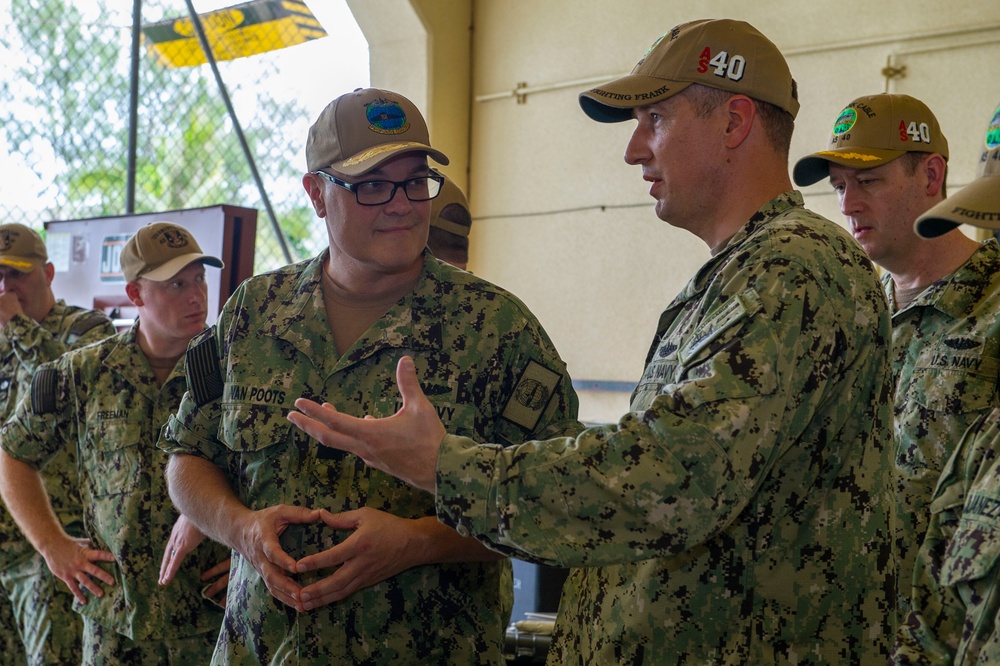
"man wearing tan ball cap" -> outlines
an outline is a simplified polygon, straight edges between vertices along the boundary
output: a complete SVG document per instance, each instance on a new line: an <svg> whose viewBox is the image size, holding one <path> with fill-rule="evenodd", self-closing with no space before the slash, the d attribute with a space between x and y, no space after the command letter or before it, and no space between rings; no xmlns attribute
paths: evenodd
<svg viewBox="0 0 1000 666"><path fill-rule="evenodd" d="M388 418L360 418L301 399L288 419L326 445L353 452L372 465L435 495L437 518L505 553L573 569L563 588L548 664L885 664L893 631L891 512L889 315L874 269L844 228L806 209L789 179L788 154L798 104L794 79L777 46L746 22L722 19L688 22L670 29L647 51L630 75L581 93L579 103L588 117L601 122L631 121L634 128L623 157L647 183L660 221L692 232L711 249L711 256L679 294L664 294L660 284L634 285L669 305L659 320L630 409L617 422L522 444L470 437L441 422L407 359L400 361L398 385L405 407Z"/></svg>
<svg viewBox="0 0 1000 666"><path fill-rule="evenodd" d="M894 445L899 622L904 621L911 594L914 560L928 524L930 498L946 462L968 426L988 411L1000 360L1000 247L994 239L980 244L950 224L932 238L922 238L913 232L915 220L936 206L951 206L952 199L944 199L949 145L934 114L923 102L905 94L881 94L858 97L836 115L828 148L798 160L793 173L797 183L805 186L828 176L851 231L871 259L885 270L881 281L893 318L893 365L897 383L894 404Z"/></svg>
<svg viewBox="0 0 1000 666"><path fill-rule="evenodd" d="M900 626L893 664L1000 664L1000 560L997 555L1000 544L1000 512L996 511L1000 497L1000 410L995 392L985 394L993 408L967 431L949 459L931 497L929 525L916 558L910 614ZM976 179L917 219L916 229L920 235L934 237L965 223L994 231L1000 228L1000 106L996 108L987 127ZM993 387L979 386L986 391Z"/></svg>
<svg viewBox="0 0 1000 666"><path fill-rule="evenodd" d="M137 242L128 246L129 251L123 251L120 258L122 270L127 282L132 282L140 278L156 282L162 282L169 279L193 262L222 269L223 265L221 260L203 253L195 240L185 229L168 222L160 222L148 225L137 233Z"/></svg>
<svg viewBox="0 0 1000 666"><path fill-rule="evenodd" d="M70 351L35 372L29 395L0 430L0 493L25 536L76 598L83 621L82 652L72 661L86 665L107 664L209 663L223 615L215 600L225 598L230 550L210 541L175 510L167 494L164 470L168 457L154 446L161 427L178 407L186 386L184 352L190 339L205 328L208 309L206 266L223 267L219 259L203 253L194 237L184 228L168 221L144 226L128 240L120 254L126 294L140 314L130 329L87 347ZM77 455L86 538L73 538L51 507L41 477L46 461L71 448Z"/></svg>
<svg viewBox="0 0 1000 666"><path fill-rule="evenodd" d="M112 321L103 312L70 305L55 297L52 287L56 269L48 259L45 243L37 232L20 223L0 224L0 423L6 420L29 389L33 377L43 363L54 360L68 350L90 344L115 333ZM79 657L82 623L72 608L73 597L45 566L43 559L23 536L4 504L0 503L0 650L7 663L71 663ZM52 503L68 533L76 537L84 537L75 452L67 450L51 460L45 468L44 482Z"/></svg>
<svg viewBox="0 0 1000 666"><path fill-rule="evenodd" d="M829 176L831 163L857 169L868 169L884 165L910 152L941 155L946 162L948 157L948 144L935 116L924 103L908 95L884 93L860 97L854 100L840 112L834 122L828 148L798 160L793 171L794 181L800 185L809 185Z"/></svg>
<svg viewBox="0 0 1000 666"><path fill-rule="evenodd" d="M511 564L504 556L436 520L432 496L364 465L359 459L316 443L288 422L296 402L302 395L355 415L388 416L399 407L393 372L402 356L411 357L442 418L453 428L483 441L518 443L577 428L577 398L563 363L541 325L520 301L502 289L433 257L427 249L430 210L443 180L427 162L447 164L448 158L432 146L424 118L409 99L391 90L361 89L338 96L321 112L308 133L303 189L330 241L318 256L245 280L223 308L215 325L191 343L188 393L158 444L172 454L167 481L176 504L208 534L238 550L215 663L326 665L331 664L394 664L502 665L512 599Z"/></svg>

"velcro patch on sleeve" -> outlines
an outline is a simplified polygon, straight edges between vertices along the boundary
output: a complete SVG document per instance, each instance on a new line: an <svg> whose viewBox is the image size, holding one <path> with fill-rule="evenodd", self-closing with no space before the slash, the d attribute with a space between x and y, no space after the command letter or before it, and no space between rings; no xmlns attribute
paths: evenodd
<svg viewBox="0 0 1000 666"><path fill-rule="evenodd" d="M42 368L35 373L32 379L30 391L30 396L33 414L40 415L50 414L56 411L57 402L56 395L59 372L54 368Z"/></svg>
<svg viewBox="0 0 1000 666"><path fill-rule="evenodd" d="M562 379L562 375L531 359L522 373L502 413L503 418L525 429L530 432L534 430L542 414L551 400L559 383Z"/></svg>
<svg viewBox="0 0 1000 666"><path fill-rule="evenodd" d="M96 327L104 324L109 321L108 317L102 313L97 311L93 311L88 314L76 320L70 328L71 335L81 336Z"/></svg>
<svg viewBox="0 0 1000 666"><path fill-rule="evenodd" d="M698 326L684 345L678 352L678 357L685 364L693 358L730 328L764 310L763 302L755 289L748 289L743 292L735 295L717 312Z"/></svg>
<svg viewBox="0 0 1000 666"><path fill-rule="evenodd" d="M188 348L186 352L186 373L188 385L196 404L200 407L222 397L224 385L218 352L218 348L213 328L199 341Z"/></svg>

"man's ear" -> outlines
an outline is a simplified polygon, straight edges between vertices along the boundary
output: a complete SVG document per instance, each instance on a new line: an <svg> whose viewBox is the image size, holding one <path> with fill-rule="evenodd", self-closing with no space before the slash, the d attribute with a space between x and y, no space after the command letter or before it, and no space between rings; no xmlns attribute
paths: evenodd
<svg viewBox="0 0 1000 666"><path fill-rule="evenodd" d="M126 295L135 307L140 307L144 305L141 290L137 281L127 282L125 289L126 289Z"/></svg>
<svg viewBox="0 0 1000 666"><path fill-rule="evenodd" d="M321 218L326 218L325 202L323 196L324 190L322 185L319 181L320 177L310 173L306 173L303 177L302 182L303 187L309 197L317 216Z"/></svg>
<svg viewBox="0 0 1000 666"><path fill-rule="evenodd" d="M944 186L947 172L947 164L942 155L936 153L932 153L923 161L923 168L927 178L927 183L926 192L928 196L936 196Z"/></svg>
<svg viewBox="0 0 1000 666"><path fill-rule="evenodd" d="M727 113L728 123L725 135L725 147L730 148L738 148L748 137L756 119L756 105L750 98L744 95L734 95L725 102L725 108Z"/></svg>

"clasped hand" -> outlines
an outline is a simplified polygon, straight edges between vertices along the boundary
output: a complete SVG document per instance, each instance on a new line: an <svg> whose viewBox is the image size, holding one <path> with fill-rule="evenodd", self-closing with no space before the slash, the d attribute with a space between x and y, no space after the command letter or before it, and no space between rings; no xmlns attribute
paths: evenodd
<svg viewBox="0 0 1000 666"><path fill-rule="evenodd" d="M313 510L285 505L281 505L253 512L252 524L245 527L240 551L261 576L269 592L281 602L301 612L308 611L344 599L359 590L383 581L423 561L423 551L420 547L420 520L410 520L368 507L336 514L323 509ZM291 524L307 524L321 522L329 529L353 531L344 540L327 550L309 555L297 561L287 554L280 545L280 536ZM330 575L304 587L295 579L297 574L334 568Z"/></svg>

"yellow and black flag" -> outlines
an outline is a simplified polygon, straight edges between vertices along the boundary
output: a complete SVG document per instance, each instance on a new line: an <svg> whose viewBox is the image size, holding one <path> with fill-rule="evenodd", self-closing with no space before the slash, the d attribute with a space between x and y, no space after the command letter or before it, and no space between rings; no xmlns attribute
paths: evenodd
<svg viewBox="0 0 1000 666"><path fill-rule="evenodd" d="M288 47L326 36L326 32L304 3L297 0L255 0L227 8L198 15L216 61L230 60ZM190 17L162 21L144 26L142 30L147 47L160 63L168 67L187 67L205 64L207 60Z"/></svg>

